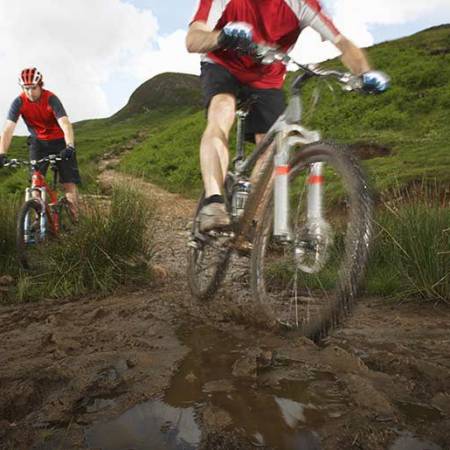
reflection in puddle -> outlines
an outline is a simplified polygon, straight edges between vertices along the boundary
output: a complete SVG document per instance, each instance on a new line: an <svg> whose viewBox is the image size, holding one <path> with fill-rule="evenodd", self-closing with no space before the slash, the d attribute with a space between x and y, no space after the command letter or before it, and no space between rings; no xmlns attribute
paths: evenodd
<svg viewBox="0 0 450 450"><path fill-rule="evenodd" d="M248 368L249 377L232 375L237 361L243 362L239 368L245 372L245 362L242 358L245 348L237 341L218 331L205 327L184 333L180 331L180 338L192 350L181 364L162 400L151 401L138 405L109 423L95 425L86 432L86 440L89 447L104 450L149 449L196 449L201 440L201 432L194 418L194 409L201 415L203 423L208 423L219 429L230 431L256 446L267 446L280 450L321 450L320 441L315 431L326 421L326 413L321 410L316 400L312 402L308 389L309 384L317 379L305 381L281 379L274 383L262 383L263 377L252 377L252 367ZM217 423L217 417L225 417L222 423Z"/></svg>
<svg viewBox="0 0 450 450"><path fill-rule="evenodd" d="M110 422L96 425L86 433L86 439L89 447L100 448L107 450L149 450L188 450L195 449L200 442L201 432L194 419L194 408L173 408L160 401L151 401L136 406L123 414L118 418Z"/></svg>
<svg viewBox="0 0 450 450"><path fill-rule="evenodd" d="M393 444L388 450L442 450L440 446L427 441L416 438L412 434L408 433L403 433Z"/></svg>

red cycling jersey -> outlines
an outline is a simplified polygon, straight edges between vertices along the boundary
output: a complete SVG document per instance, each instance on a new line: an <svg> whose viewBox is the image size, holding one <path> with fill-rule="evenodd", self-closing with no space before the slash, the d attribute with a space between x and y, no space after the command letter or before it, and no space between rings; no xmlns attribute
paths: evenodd
<svg viewBox="0 0 450 450"><path fill-rule="evenodd" d="M17 97L12 104L8 114L8 119L16 123L20 115L23 118L31 135L37 139L46 141L64 138L64 134L57 121L57 119L67 115L58 97L48 90L42 89L42 93L40 97L37 101L32 101L28 99L24 93Z"/></svg>
<svg viewBox="0 0 450 450"><path fill-rule="evenodd" d="M301 31L308 26L319 32L323 39L335 42L336 38L340 34L331 21L323 12L319 0L201 0L198 9L191 23L197 21L205 22L214 30L221 30L228 22L245 22L253 26L253 40L257 43L262 43L277 47L286 52L292 49ZM255 62L251 57L238 55L234 51L217 49L203 56L203 60L219 64L226 68L243 83L259 89L276 88L281 88L283 83L286 70L285 64L277 63L269 65L262 65Z"/></svg>

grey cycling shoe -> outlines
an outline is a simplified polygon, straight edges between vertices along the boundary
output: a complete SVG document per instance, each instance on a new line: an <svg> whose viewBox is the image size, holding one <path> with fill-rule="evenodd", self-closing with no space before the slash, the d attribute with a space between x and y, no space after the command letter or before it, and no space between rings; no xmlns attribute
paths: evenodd
<svg viewBox="0 0 450 450"><path fill-rule="evenodd" d="M222 229L228 227L231 223L229 215L223 203L218 203L214 202L207 205L203 206L199 213L199 228L200 232L205 232L216 229Z"/></svg>

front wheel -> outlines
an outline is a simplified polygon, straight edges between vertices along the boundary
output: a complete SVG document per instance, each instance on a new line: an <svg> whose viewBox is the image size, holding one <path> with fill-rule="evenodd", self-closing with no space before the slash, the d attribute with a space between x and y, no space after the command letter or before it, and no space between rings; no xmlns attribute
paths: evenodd
<svg viewBox="0 0 450 450"><path fill-rule="evenodd" d="M39 200L33 199L29 199L22 207L19 212L16 230L16 243L19 262L23 269L30 270L38 267L40 256L40 248L45 236L45 230L42 229L43 222L42 213L42 206Z"/></svg>
<svg viewBox="0 0 450 450"><path fill-rule="evenodd" d="M364 174L357 160L346 147L323 143L303 147L292 156L289 172L289 200L291 239L285 242L278 241L272 234L274 209L273 196L268 197L257 227L251 263L251 281L253 294L271 323L286 329L293 330L315 340L319 340L338 324L342 317L348 314L357 295L366 268L372 231L372 200ZM323 187L321 220L312 217L307 208L307 186L314 182L308 174L313 164L322 162L326 183Z"/></svg>

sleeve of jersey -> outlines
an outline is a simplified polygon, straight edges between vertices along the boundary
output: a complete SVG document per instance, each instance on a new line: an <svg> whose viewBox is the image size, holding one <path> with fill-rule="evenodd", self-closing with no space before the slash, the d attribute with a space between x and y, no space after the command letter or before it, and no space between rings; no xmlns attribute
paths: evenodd
<svg viewBox="0 0 450 450"><path fill-rule="evenodd" d="M330 18L323 12L320 3L316 0L303 0L301 6L300 21L302 28L309 26L319 33L323 40L327 40L333 43L340 34L339 30L334 25Z"/></svg>
<svg viewBox="0 0 450 450"><path fill-rule="evenodd" d="M66 112L61 102L57 96L54 95L49 98L48 102L52 109L56 119L60 119L62 117L67 116Z"/></svg>
<svg viewBox="0 0 450 450"><path fill-rule="evenodd" d="M199 5L195 14L193 18L190 23L191 24L196 21L202 21L207 22L212 5L213 1L214 0L200 0Z"/></svg>
<svg viewBox="0 0 450 450"><path fill-rule="evenodd" d="M12 103L8 112L7 119L16 123L18 120L20 116L20 112L22 105L22 101L20 97L17 97Z"/></svg>

